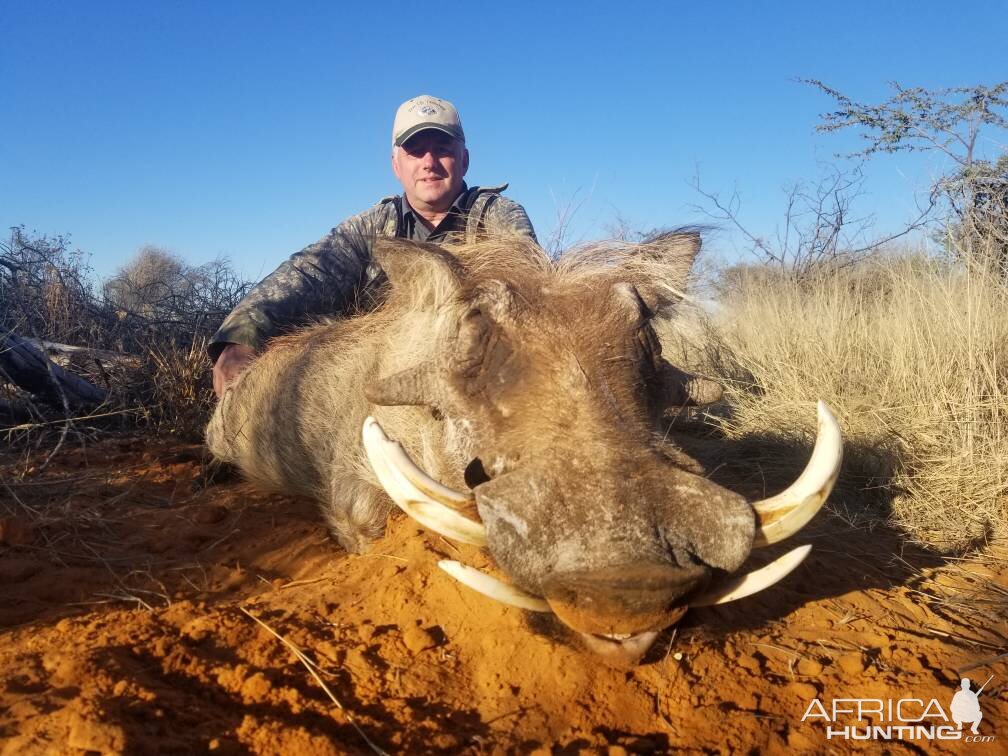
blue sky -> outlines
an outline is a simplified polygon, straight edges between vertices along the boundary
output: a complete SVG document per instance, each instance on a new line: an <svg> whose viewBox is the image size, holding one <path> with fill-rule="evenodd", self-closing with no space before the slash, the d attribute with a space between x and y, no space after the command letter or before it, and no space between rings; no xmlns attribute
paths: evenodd
<svg viewBox="0 0 1008 756"><path fill-rule="evenodd" d="M832 101L794 78L818 78L862 101L886 99L888 80L934 88L1008 79L1008 15L1002 2L973 2L960 11L943 2L857 3L414 3L6 2L0 10L4 41L0 49L0 166L0 224L71 235L72 244L90 253L97 273L108 276L143 244L166 246L194 264L225 254L248 276L259 277L343 219L398 189L389 167L391 120L398 103L421 92L451 99L462 114L472 158L470 184L511 183L509 195L526 206L541 239L550 237L565 206L579 206L569 228L572 239L602 238L618 214L639 229L703 221L690 180L698 168L705 187L718 192L740 191L743 219L759 233L769 234L782 216L782 185L815 175L818 162L855 146L854 136L816 134L813 127ZM913 211L914 195L945 167L933 155L878 158L869 165L863 211L877 213L879 231L896 225ZM724 232L709 245L730 258L738 253L734 235Z"/></svg>

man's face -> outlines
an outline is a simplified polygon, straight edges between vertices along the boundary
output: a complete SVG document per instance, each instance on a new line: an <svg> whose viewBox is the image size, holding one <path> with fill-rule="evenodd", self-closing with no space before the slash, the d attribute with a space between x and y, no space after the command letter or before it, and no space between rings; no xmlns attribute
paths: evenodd
<svg viewBox="0 0 1008 756"><path fill-rule="evenodd" d="M404 189L411 206L418 211L446 212L460 192L468 164L468 152L463 143L438 130L429 129L415 134L399 148L393 150L392 163L394 172Z"/></svg>

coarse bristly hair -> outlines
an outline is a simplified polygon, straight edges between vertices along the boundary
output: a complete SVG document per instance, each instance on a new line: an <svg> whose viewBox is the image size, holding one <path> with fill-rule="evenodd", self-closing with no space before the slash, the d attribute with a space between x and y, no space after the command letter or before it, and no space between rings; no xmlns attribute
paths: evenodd
<svg viewBox="0 0 1008 756"><path fill-rule="evenodd" d="M569 248L553 259L527 237L499 236L473 244L448 243L445 248L465 265L469 275L476 279L501 277L520 286L522 274L548 278L549 282L558 286L585 284L594 281L610 283L621 281L643 286L659 285L677 297L682 297L687 287L689 272L700 245L699 231L689 226L662 233L645 242L636 243L618 240L600 241Z"/></svg>
<svg viewBox="0 0 1008 756"><path fill-rule="evenodd" d="M443 251L417 257L417 269L382 288L376 299L380 306L351 318L307 328L272 340L263 356L224 394L207 429L208 445L217 456L238 465L255 482L274 490L305 495L326 503L325 515L342 543L352 551L364 548L362 539L380 534L389 506L362 452L359 435L364 418L371 413L424 467L450 484L462 485L461 473L472 454L463 420L447 417L435 420L426 406L372 406L361 389L376 380L436 359L439 337L457 327L465 311L467 294L501 279L525 305L543 300L549 291L584 290L586 300L620 282L635 287L651 312L667 312L685 289L692 261L699 247L699 236L690 230L671 233L648 244L601 243L570 250L553 261L530 239L500 236L474 244L448 243ZM317 376L339 377L323 381Z"/></svg>

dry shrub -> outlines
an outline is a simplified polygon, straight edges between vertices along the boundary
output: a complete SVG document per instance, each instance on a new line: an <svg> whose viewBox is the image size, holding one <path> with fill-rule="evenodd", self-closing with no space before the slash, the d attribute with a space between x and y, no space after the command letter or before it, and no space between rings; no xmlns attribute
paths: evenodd
<svg viewBox="0 0 1008 756"><path fill-rule="evenodd" d="M732 413L720 422L731 437L812 439L816 399L824 399L836 412L845 433L845 468L835 502L870 521L885 513L871 505L891 505L890 518L915 541L941 549L962 549L988 538L1008 536L1008 429L1003 424L1008 415L1008 288L986 270L945 263L917 254L868 260L852 269L801 280L778 278L769 287L765 277L741 278L711 320L707 368L727 384Z"/></svg>
<svg viewBox="0 0 1008 756"><path fill-rule="evenodd" d="M71 248L67 236L48 237L28 234L23 227L13 227L7 240L0 240L0 331L69 343L89 342L97 331L107 326L107 319L97 305L91 279L92 272L86 254Z"/></svg>
<svg viewBox="0 0 1008 756"><path fill-rule="evenodd" d="M145 428L199 439L212 410L213 396L205 345L217 327L251 287L223 258L195 267L164 249L146 246L108 281L95 283L85 254L71 248L67 237L38 237L16 226L7 241L0 241L0 336L7 333L86 348L73 356L55 353L50 355L62 366L110 392L106 403L71 419L78 436L94 431ZM0 377L0 427L22 422L24 407L30 408L34 422L24 423L25 431L3 436L4 440L48 444L65 425L62 408L27 401Z"/></svg>

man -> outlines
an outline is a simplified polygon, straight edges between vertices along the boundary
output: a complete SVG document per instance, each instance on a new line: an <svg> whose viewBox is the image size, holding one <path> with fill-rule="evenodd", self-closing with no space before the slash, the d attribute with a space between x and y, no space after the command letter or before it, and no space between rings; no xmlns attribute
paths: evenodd
<svg viewBox="0 0 1008 756"><path fill-rule="evenodd" d="M250 291L216 332L208 349L213 365L213 385L218 396L257 355L268 339L314 315L345 314L382 273L371 257L372 242L378 237L396 237L436 243L451 235L472 240L483 234L497 232L520 234L535 240L534 230L522 206L500 195L507 185L469 188L463 181L470 161L463 130L456 108L449 102L423 94L402 104L398 110L393 125L392 169L403 188L403 195L383 198L374 207L341 223L322 239L295 254Z"/></svg>

